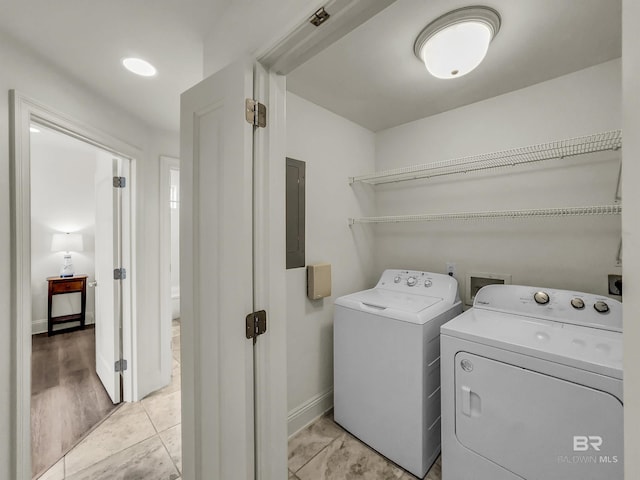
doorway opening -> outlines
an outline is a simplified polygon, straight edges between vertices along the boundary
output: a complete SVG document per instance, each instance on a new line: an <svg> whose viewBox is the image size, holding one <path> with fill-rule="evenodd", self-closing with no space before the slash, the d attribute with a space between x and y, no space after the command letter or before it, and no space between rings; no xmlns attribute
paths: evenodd
<svg viewBox="0 0 640 480"><path fill-rule="evenodd" d="M11 431L16 456L13 478L27 480L42 472L55 454L49 453L44 462L35 448L32 462L32 440L49 448L48 438L58 436L66 428L65 437L59 446L50 448L54 452L69 448L82 437L83 428L96 423L118 402L132 400L134 381L130 362L133 358L135 297L133 293L135 256L131 246L135 244L134 218L132 205L135 191L135 158L141 154L137 149L40 104L12 90L10 97L12 127L11 134L12 289L11 308L12 319L14 386L12 390L11 416L14 420ZM41 399L33 402L36 410L32 429L32 341L34 356L33 393L55 398L58 408L50 409L56 417L52 429L39 420L48 414ZM85 154L90 151L95 161L80 164L65 147L76 141ZM50 362L46 354L59 358L59 367L53 375L43 367ZM77 408L65 411L65 405L75 404L67 398L69 393L76 397L87 395L90 399L75 398ZM87 221L87 205L94 205L94 225ZM35 342L34 333L43 335L43 342ZM46 135L52 143L37 145ZM91 410L91 402L100 408Z"/></svg>
<svg viewBox="0 0 640 480"><path fill-rule="evenodd" d="M121 400L121 375L115 375L113 359L121 360L122 283L113 281L113 266L121 264L122 240L122 191L114 191L112 175L124 169L127 161L86 142L34 122L30 125L31 209L31 283L32 320L31 389L31 425L32 477L37 478L59 460L92 429L112 413Z"/></svg>
<svg viewBox="0 0 640 480"><path fill-rule="evenodd" d="M176 158L160 156L160 198L161 212L160 227L161 237L160 241L161 261L160 269L161 281L161 302L162 332L171 332L168 337L162 340L163 345L168 345L168 349L163 349L163 356L162 361L172 366L162 369L166 372L171 372L171 382L175 380L176 375L179 384L180 341L180 257L179 253L180 243L180 161Z"/></svg>

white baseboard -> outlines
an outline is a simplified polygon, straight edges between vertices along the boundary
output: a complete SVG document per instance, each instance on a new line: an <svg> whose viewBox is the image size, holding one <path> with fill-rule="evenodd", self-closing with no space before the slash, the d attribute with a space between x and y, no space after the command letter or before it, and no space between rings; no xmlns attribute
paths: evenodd
<svg viewBox="0 0 640 480"><path fill-rule="evenodd" d="M48 320L46 318L42 319L32 320L32 335L40 334L43 333L47 333L48 329ZM85 325L93 324L95 323L94 314L91 312L87 312L85 315Z"/></svg>
<svg viewBox="0 0 640 480"><path fill-rule="evenodd" d="M287 421L288 425L288 435L290 437L310 424L333 407L333 389L332 387L326 391L315 396L289 412Z"/></svg>

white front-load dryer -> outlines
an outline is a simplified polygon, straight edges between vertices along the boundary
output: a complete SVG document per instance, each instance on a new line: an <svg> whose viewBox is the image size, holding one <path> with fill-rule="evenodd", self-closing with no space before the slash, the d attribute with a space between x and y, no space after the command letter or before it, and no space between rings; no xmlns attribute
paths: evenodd
<svg viewBox="0 0 640 480"><path fill-rule="evenodd" d="M440 453L440 326L462 312L456 280L450 276L426 272L401 270L385 270L375 288L338 298L335 302L334 333L334 420L356 437L397 464L421 479Z"/></svg>
<svg viewBox="0 0 640 480"><path fill-rule="evenodd" d="M623 480L622 303L605 297L577 292L519 286L492 285L482 288L476 295L473 308L444 325L441 330L442 368L442 480Z"/></svg>

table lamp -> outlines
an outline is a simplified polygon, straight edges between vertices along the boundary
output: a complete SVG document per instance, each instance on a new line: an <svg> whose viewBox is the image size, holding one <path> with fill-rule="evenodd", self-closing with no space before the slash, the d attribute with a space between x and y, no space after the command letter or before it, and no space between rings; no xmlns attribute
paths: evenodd
<svg viewBox="0 0 640 480"><path fill-rule="evenodd" d="M77 252L83 252L83 239L81 234L77 233L55 233L52 238L51 251L54 252L63 252L65 253L60 275L62 277L70 277L74 275L74 270L72 262L71 253L72 251Z"/></svg>

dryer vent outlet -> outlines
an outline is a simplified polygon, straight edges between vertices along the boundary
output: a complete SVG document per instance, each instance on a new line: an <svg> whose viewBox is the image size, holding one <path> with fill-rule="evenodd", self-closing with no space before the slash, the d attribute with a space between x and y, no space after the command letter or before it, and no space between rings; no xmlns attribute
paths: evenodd
<svg viewBox="0 0 640 480"><path fill-rule="evenodd" d="M610 274L608 277L608 290L610 295L622 296L622 276L618 275Z"/></svg>

